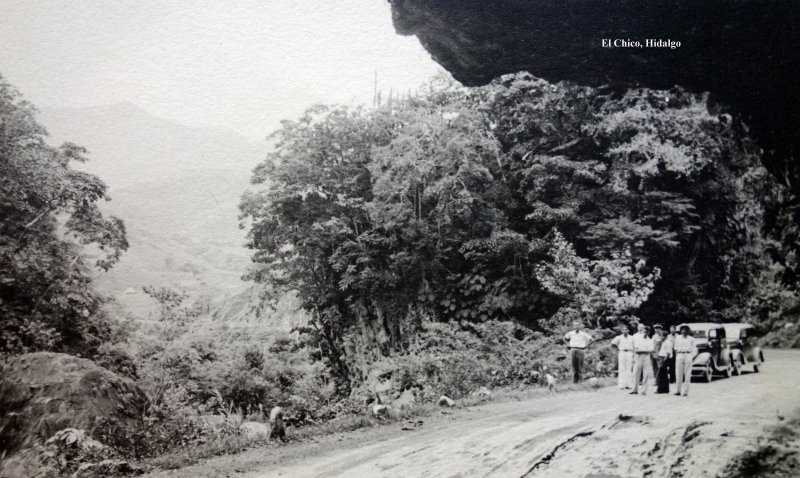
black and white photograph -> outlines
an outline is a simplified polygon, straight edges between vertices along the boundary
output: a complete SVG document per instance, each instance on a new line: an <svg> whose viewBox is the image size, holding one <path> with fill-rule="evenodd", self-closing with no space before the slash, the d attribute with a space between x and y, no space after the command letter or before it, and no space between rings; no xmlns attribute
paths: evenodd
<svg viewBox="0 0 800 478"><path fill-rule="evenodd" d="M0 478L572 478L795 478L800 470L800 0L0 0Z"/></svg>

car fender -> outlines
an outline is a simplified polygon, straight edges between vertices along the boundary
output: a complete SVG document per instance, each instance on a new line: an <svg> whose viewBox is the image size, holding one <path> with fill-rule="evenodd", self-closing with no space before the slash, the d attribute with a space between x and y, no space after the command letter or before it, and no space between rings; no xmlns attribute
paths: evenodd
<svg viewBox="0 0 800 478"><path fill-rule="evenodd" d="M692 362L692 367L705 367L707 362L711 360L713 366L714 362L709 352L702 352L695 356Z"/></svg>
<svg viewBox="0 0 800 478"><path fill-rule="evenodd" d="M730 366L731 364L732 357L734 357L733 349L729 347L725 347L721 352L719 357L714 363L717 368L723 368L719 366Z"/></svg>
<svg viewBox="0 0 800 478"><path fill-rule="evenodd" d="M746 355L743 350L737 350L735 354L734 353L734 358L740 366L741 365L748 364L749 362Z"/></svg>

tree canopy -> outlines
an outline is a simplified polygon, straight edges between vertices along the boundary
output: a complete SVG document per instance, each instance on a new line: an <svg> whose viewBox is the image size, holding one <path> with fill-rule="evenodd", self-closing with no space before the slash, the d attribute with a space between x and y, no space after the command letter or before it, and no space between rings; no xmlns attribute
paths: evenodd
<svg viewBox="0 0 800 478"><path fill-rule="evenodd" d="M749 313L756 282L776 271L765 229L765 213L782 191L759 163L759 150L748 138L744 124L709 102L708 98L678 89L668 91L595 89L566 84L550 84L526 74L507 76L483 88L465 89L443 79L434 80L424 94L392 101L373 110L317 105L296 121L286 121L274 135L276 149L255 171L253 181L265 186L242 197L242 218L251 225L248 238L256 267L248 277L280 290L296 290L312 318L307 330L344 384L365 377L365 363L406 348L410 340L427 322L509 320L548 333L575 319L607 328L636 319L671 324L684 321L737 319Z"/></svg>
<svg viewBox="0 0 800 478"><path fill-rule="evenodd" d="M63 351L85 354L90 353L111 334L111 328L102 308L103 298L95 292L91 284L91 269L109 270L128 246L123 221L115 217L105 217L98 208L98 202L107 199L106 186L98 177L71 166L86 161L87 150L70 142L54 148L46 143L46 130L35 119L36 109L0 76L0 213L3 219L0 228L0 255L3 266L0 275L0 314L3 318L0 328L0 352L15 353L40 350Z"/></svg>

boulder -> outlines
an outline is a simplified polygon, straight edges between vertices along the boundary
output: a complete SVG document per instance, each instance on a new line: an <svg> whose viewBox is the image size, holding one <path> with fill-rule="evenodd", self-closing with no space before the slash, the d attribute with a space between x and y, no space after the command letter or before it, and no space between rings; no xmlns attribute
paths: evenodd
<svg viewBox="0 0 800 478"><path fill-rule="evenodd" d="M382 403L390 399L395 389L395 385L392 372L381 369L375 369L371 370L364 384L364 389L369 391L370 396L375 398L378 403Z"/></svg>
<svg viewBox="0 0 800 478"><path fill-rule="evenodd" d="M491 395L491 391L487 388L488 387L482 386L472 394L476 395L474 396L483 397L490 397Z"/></svg>
<svg viewBox="0 0 800 478"><path fill-rule="evenodd" d="M416 402L416 397L412 389L405 390L394 400L393 405L396 408L402 409L408 407L412 405Z"/></svg>
<svg viewBox="0 0 800 478"><path fill-rule="evenodd" d="M221 415L201 415L199 418L204 427L211 429L220 429L225 426L227 421L225 416Z"/></svg>
<svg viewBox="0 0 800 478"><path fill-rule="evenodd" d="M37 443L42 443L57 432L69 428L84 429L89 436L93 436L100 421L111 420L122 422L132 422L140 418L147 405L147 397L133 382L97 365L93 361L59 353L39 352L14 357L5 364L0 374L0 408L3 412L0 418L0 450L12 452Z"/></svg>
<svg viewBox="0 0 800 478"><path fill-rule="evenodd" d="M391 408L390 406L381 404L377 404L372 407L372 415L375 417L379 417L377 418L388 416L389 412Z"/></svg>
<svg viewBox="0 0 800 478"><path fill-rule="evenodd" d="M443 395L438 399L437 403L439 406L448 407L453 407L456 405L455 404L454 400L450 398L445 395Z"/></svg>
<svg viewBox="0 0 800 478"><path fill-rule="evenodd" d="M246 437L251 438L269 438L270 428L267 424L265 424L258 422L247 421L242 423L239 428L240 433Z"/></svg>

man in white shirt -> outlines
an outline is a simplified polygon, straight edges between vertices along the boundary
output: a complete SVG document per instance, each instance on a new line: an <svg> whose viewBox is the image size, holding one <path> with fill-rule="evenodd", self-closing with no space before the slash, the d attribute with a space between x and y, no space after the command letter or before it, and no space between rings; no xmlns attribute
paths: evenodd
<svg viewBox="0 0 800 478"><path fill-rule="evenodd" d="M634 355L633 350L633 336L629 334L629 328L626 324L623 329L623 334L617 336L611 341L611 345L618 349L618 388L625 389L631 388L632 384L633 362Z"/></svg>
<svg viewBox="0 0 800 478"><path fill-rule="evenodd" d="M657 394L667 394L670 392L669 369L669 357L673 356L674 346L674 338L662 330L662 341L660 347L658 347L658 366L656 372L656 376Z"/></svg>
<svg viewBox="0 0 800 478"><path fill-rule="evenodd" d="M635 356L634 387L631 394L638 394L639 385L640 379L643 374L642 391L641 395L646 395L647 388L648 384L655 381L653 369L652 365L653 343L652 339L648 336L645 324L638 324L638 333L633 335L633 348Z"/></svg>
<svg viewBox="0 0 800 478"><path fill-rule="evenodd" d="M680 329L680 334L674 339L674 351L676 358L676 375L677 391L674 395L682 395L687 397L691 380L692 363L694 358L698 352L694 339L690 333L690 328L684 324Z"/></svg>
<svg viewBox="0 0 800 478"><path fill-rule="evenodd" d="M653 333L650 338L653 342L653 354L651 358L654 372L657 372L659 365L658 356L663 340L664 342L663 330L663 326L660 324L655 324L653 327Z"/></svg>
<svg viewBox="0 0 800 478"><path fill-rule="evenodd" d="M579 383L583 377L581 377L584 361L584 356L585 350L592 341L592 336L582 330L582 326L580 322L575 322L574 329L566 334L564 338L568 345L573 374L573 383Z"/></svg>
<svg viewBox="0 0 800 478"><path fill-rule="evenodd" d="M674 352L674 342L678 334L677 331L677 327L673 325L674 326L670 326L670 333L668 338L671 340L672 344L671 355L667 358L668 365L669 379L670 383L676 383L676 356Z"/></svg>

